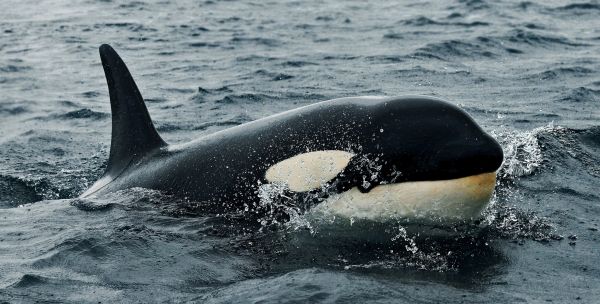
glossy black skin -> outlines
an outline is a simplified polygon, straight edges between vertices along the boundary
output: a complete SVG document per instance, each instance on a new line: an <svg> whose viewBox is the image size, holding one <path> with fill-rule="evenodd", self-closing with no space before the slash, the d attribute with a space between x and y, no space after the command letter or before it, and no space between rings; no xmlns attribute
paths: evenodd
<svg viewBox="0 0 600 304"><path fill-rule="evenodd" d="M479 127L465 111L442 100L419 96L379 98L360 97L330 100L293 110L218 132L183 145L158 147L144 156L130 163L121 171L106 177L104 182L111 181L93 193L86 192L83 196L96 195L134 187L141 187L159 190L196 201L218 203L232 210L258 201L257 191L260 183L266 183L264 176L268 168L278 162L305 152L324 150L343 150L357 154L345 170L332 181L332 188L339 192L356 186L365 192L382 183L413 181L447 180L496 171L503 161L503 153L499 144ZM381 165L380 170L373 170L366 166L365 158L370 160L370 164Z"/></svg>

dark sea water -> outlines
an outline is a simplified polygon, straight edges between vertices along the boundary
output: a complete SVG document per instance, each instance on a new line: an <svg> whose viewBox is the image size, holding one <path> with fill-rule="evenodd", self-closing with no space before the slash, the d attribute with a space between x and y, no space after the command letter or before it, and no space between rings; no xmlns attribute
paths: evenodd
<svg viewBox="0 0 600 304"><path fill-rule="evenodd" d="M0 298L6 302L85 303L189 302L217 303L600 303L600 14L600 1L572 1L339 1L97 1L0 1ZM495 195L475 236L459 232L446 239L422 239L406 234L402 226L390 225L386 235L356 237L357 229L342 233L316 226L298 213L288 223L277 223L268 217L250 220L243 214L213 215L198 213L194 204L145 189L133 189L89 200L75 198L101 175L105 167L110 143L110 105L97 47L102 43L111 43L128 64L140 88L159 132L168 143L178 143L289 109L333 98L362 95L389 95L424 94L443 98L462 107L502 143L505 153Z"/></svg>

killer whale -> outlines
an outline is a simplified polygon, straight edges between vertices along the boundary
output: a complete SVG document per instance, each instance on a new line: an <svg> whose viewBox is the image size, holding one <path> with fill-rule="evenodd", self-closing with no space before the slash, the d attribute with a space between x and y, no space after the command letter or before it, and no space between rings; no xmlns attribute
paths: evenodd
<svg viewBox="0 0 600 304"><path fill-rule="evenodd" d="M396 218L420 218L435 217L443 221L454 222L477 218L489 200L495 185L495 173L503 161L503 152L497 141L488 134L462 109L440 99L422 96L384 97L352 97L324 101L237 126L179 145L168 145L160 136L154 127L142 96L125 64L113 48L105 44L99 50L109 90L112 116L112 136L108 162L104 175L79 197L86 198L135 187L149 188L217 207L223 211L238 210L259 204L259 191L263 185L283 185L287 196L314 198L316 210L330 212L343 217L354 217L380 221Z"/></svg>

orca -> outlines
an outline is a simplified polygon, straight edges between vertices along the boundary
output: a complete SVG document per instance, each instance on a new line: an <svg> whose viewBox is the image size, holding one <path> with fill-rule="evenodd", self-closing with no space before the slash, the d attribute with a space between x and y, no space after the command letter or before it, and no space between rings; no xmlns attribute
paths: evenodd
<svg viewBox="0 0 600 304"><path fill-rule="evenodd" d="M467 221L477 219L488 203L495 187L496 173L503 161L503 151L497 141L488 134L462 109L441 99L423 96L381 97L355 97L334 99L313 104L223 130L181 145L168 145L156 131L139 90L125 64L113 48L105 43L99 50L109 90L112 115L112 135L109 158L104 175L79 197L87 198L135 187L152 189L219 208L222 212L247 209L260 203L261 191L267 185L283 187L281 196L293 198L299 204L311 198L308 208L347 218L365 219L380 222L397 219L422 219L435 218L443 222Z"/></svg>

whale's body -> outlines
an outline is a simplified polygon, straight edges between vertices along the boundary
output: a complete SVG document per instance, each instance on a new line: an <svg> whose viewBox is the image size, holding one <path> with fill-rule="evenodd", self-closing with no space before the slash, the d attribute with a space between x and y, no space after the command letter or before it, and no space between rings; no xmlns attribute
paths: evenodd
<svg viewBox="0 0 600 304"><path fill-rule="evenodd" d="M335 99L314 104L227 129L182 145L169 146L160 137L153 126L142 98L124 63L110 46L102 45L100 51L109 87L113 117L113 132L109 162L105 173L82 197L94 196L134 187L150 188L230 210L245 208L258 202L260 188L266 184L284 186L288 195L320 197L316 210L331 212L339 216L363 218L381 221L396 218L422 218L431 216L450 221L475 219L487 203L495 185L495 172L503 161L502 149L496 141L486 133L460 108L438 99L420 96L388 97L358 97Z"/></svg>

